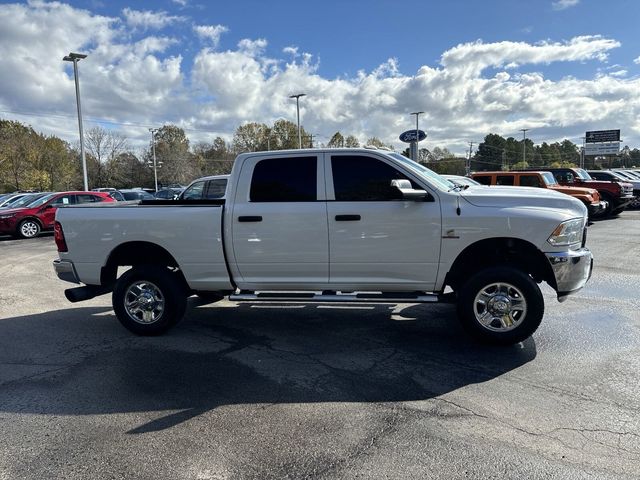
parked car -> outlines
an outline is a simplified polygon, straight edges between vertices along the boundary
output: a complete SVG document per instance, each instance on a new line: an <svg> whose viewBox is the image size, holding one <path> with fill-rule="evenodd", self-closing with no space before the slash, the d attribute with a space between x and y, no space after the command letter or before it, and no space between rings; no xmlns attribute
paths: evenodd
<svg viewBox="0 0 640 480"><path fill-rule="evenodd" d="M634 201L633 188L633 184L622 181L597 180L591 177L587 171L583 169L574 167L564 167L562 168L545 168L545 171L551 172L560 185L593 188L598 191L602 200L607 202L607 207L603 213L606 216L619 214ZM527 169L519 171L532 171L535 169Z"/></svg>
<svg viewBox="0 0 640 480"><path fill-rule="evenodd" d="M191 200L214 199L224 198L228 181L229 175L216 175L199 178L190 183L178 198L181 200Z"/></svg>
<svg viewBox="0 0 640 480"><path fill-rule="evenodd" d="M606 209L608 204L600 200L600 196L597 190L589 188L563 186L559 185L554 176L551 172L543 171L485 171L472 173L472 178L477 181L485 185L520 186L542 188L551 190L569 195L581 201L587 207L590 217L603 213Z"/></svg>
<svg viewBox="0 0 640 480"><path fill-rule="evenodd" d="M32 193L21 192L9 194L4 198L0 201L0 208L11 208L12 204L27 196L32 195Z"/></svg>
<svg viewBox="0 0 640 480"><path fill-rule="evenodd" d="M483 185L475 180L469 177L457 175L442 175L442 177L450 181L456 185L468 186L472 186Z"/></svg>
<svg viewBox="0 0 640 480"><path fill-rule="evenodd" d="M184 188L164 188L155 193L154 197L158 199L167 200L173 200L178 199Z"/></svg>
<svg viewBox="0 0 640 480"><path fill-rule="evenodd" d="M120 194L125 198L123 199L127 201L140 200L153 200L156 198L149 193L141 189L123 189L119 190Z"/></svg>
<svg viewBox="0 0 640 480"><path fill-rule="evenodd" d="M588 170L589 175L596 179L601 180L625 182L631 183L633 186L633 194L635 197L634 201L629 205L634 208L640 207L640 180L633 180L617 171L607 170Z"/></svg>
<svg viewBox="0 0 640 480"><path fill-rule="evenodd" d="M124 196L121 192L117 190L112 190L114 191L106 191L107 194L116 201L120 202L122 201L126 201L125 197Z"/></svg>
<svg viewBox="0 0 640 480"><path fill-rule="evenodd" d="M3 209L5 210L9 208L13 209L17 208L21 208L52 192L42 192L38 193L31 193L23 196Z"/></svg>
<svg viewBox="0 0 640 480"><path fill-rule="evenodd" d="M36 237L41 231L53 229L55 216L57 208L63 206L103 202L115 202L108 194L103 192L90 192L78 191L71 192L50 193L40 197L20 208L11 209L0 211L0 234L7 234L27 238Z"/></svg>
<svg viewBox="0 0 640 480"><path fill-rule="evenodd" d="M429 169L395 152L365 149L302 149L286 151L255 152L238 155L228 180L226 199L201 200L196 203L143 202L140 206L61 209L58 213L55 239L60 254L53 267L61 279L86 285L64 291L70 301L81 301L112 291L113 307L120 322L131 331L145 336L166 332L184 316L188 295L197 294L210 302L228 295L232 301L390 303L420 303L456 301L461 324L479 340L508 345L528 338L538 327L544 314L544 298L537 284L546 281L557 293L559 301L584 286L592 273L592 255L586 247L587 210L579 200L558 192L532 188L480 187L459 188ZM118 278L119 266L132 266ZM454 294L444 293L449 286Z"/></svg>

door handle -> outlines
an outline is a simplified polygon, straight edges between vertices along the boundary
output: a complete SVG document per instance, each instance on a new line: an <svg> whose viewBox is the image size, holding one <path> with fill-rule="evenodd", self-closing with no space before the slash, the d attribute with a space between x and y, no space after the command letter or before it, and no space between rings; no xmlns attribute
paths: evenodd
<svg viewBox="0 0 640 480"><path fill-rule="evenodd" d="M362 220L360 215L350 215L346 214L348 215L336 215L335 218L336 221L358 221Z"/></svg>
<svg viewBox="0 0 640 480"><path fill-rule="evenodd" d="M238 219L239 222L261 222L262 220L262 216L239 216Z"/></svg>

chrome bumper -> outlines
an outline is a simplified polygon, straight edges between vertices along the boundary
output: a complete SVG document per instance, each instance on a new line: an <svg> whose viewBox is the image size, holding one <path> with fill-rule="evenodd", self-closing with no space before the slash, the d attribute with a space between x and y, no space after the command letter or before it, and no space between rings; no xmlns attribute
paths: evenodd
<svg viewBox="0 0 640 480"><path fill-rule="evenodd" d="M588 208L589 215L597 215L601 214L605 212L608 206L608 202L606 201L601 201L596 204L590 204Z"/></svg>
<svg viewBox="0 0 640 480"><path fill-rule="evenodd" d="M583 288L591 276L593 265L593 257L590 251L586 248L581 248L580 250L564 252L550 253L545 254L551 265L555 277L558 300L561 301L565 300L567 296Z"/></svg>
<svg viewBox="0 0 640 480"><path fill-rule="evenodd" d="M78 279L73 263L56 259L53 263L54 270L60 280L78 284L81 282Z"/></svg>

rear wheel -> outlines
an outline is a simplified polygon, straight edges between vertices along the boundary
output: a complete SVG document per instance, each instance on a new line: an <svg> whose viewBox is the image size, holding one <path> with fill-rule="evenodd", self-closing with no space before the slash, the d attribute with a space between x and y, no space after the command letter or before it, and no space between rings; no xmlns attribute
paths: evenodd
<svg viewBox="0 0 640 480"><path fill-rule="evenodd" d="M528 274L511 267L492 267L476 273L462 286L458 299L458 316L463 326L474 338L487 343L508 345L517 343L524 340L533 334L540 324L544 313L544 300L538 286Z"/></svg>
<svg viewBox="0 0 640 480"><path fill-rule="evenodd" d="M19 225L18 230L18 235L23 238L33 238L37 236L40 232L41 228L39 223L35 220L31 219L27 219L22 221Z"/></svg>
<svg viewBox="0 0 640 480"><path fill-rule="evenodd" d="M123 274L118 280L113 291L112 300L114 310L118 319L124 327L134 333L147 336L162 334L180 321L185 314L187 294L177 275L165 267L144 265L135 267Z"/></svg>

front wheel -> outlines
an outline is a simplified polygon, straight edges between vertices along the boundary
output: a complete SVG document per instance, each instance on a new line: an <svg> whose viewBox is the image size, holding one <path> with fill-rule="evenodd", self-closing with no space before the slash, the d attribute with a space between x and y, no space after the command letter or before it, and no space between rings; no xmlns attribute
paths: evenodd
<svg viewBox="0 0 640 480"><path fill-rule="evenodd" d="M18 233L20 237L25 238L33 238L37 236L40 232L40 224L36 221L32 219L26 219L20 223L18 229Z"/></svg>
<svg viewBox="0 0 640 480"><path fill-rule="evenodd" d="M117 281L112 296L113 307L117 317L124 327L136 334L146 336L159 335L164 333L181 320L185 313L187 294L177 275L165 267L144 265L135 267L123 274Z"/></svg>
<svg viewBox="0 0 640 480"><path fill-rule="evenodd" d="M492 267L474 274L461 288L458 299L458 316L464 328L475 338L486 343L509 345L523 341L534 333L540 324L544 313L544 299L537 284L528 274L511 267Z"/></svg>

